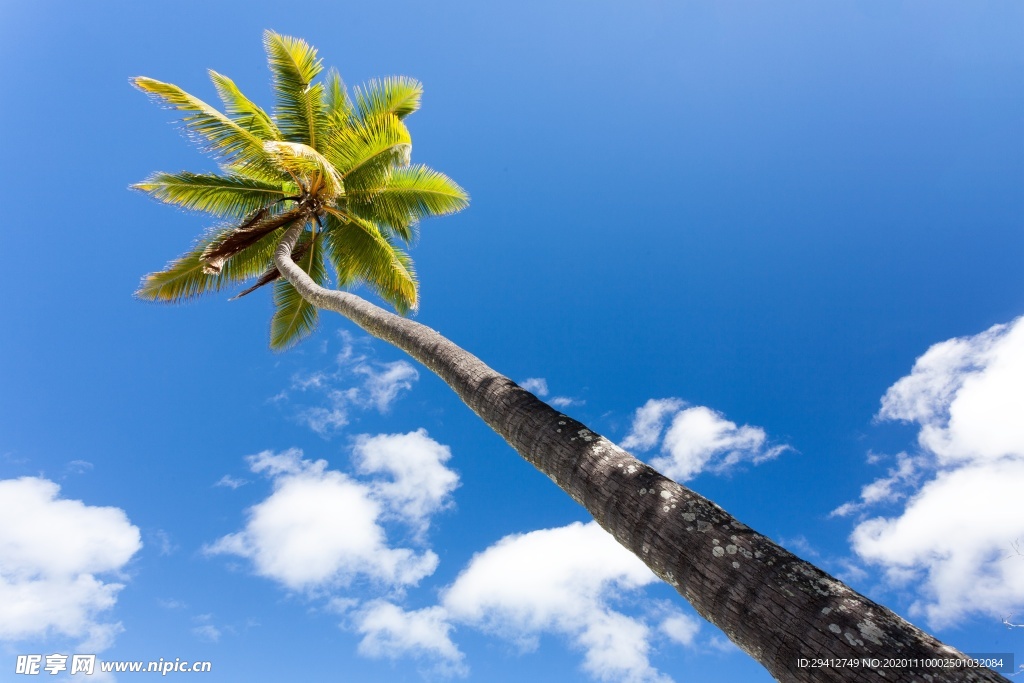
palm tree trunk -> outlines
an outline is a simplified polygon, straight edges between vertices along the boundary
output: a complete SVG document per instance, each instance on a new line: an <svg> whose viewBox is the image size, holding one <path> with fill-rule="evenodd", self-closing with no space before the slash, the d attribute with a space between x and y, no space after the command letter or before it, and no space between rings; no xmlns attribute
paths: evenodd
<svg viewBox="0 0 1024 683"><path fill-rule="evenodd" d="M319 308L339 312L370 334L399 347L443 379L469 407L525 458L589 511L597 522L674 588L701 614L781 681L1007 681L989 669L963 667L964 654L944 644L733 518L713 502L664 476L576 420L562 414L429 327L388 312L348 292L328 290L314 283L290 258L301 228L297 225L287 232L274 257L278 269L305 299Z"/></svg>

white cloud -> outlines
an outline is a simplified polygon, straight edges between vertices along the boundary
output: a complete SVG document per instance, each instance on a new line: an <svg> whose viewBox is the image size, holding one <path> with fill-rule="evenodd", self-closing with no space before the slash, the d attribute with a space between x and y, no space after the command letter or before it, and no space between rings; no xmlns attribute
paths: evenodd
<svg viewBox="0 0 1024 683"><path fill-rule="evenodd" d="M691 479L704 471L723 473L743 462L757 464L774 459L789 446L767 446L767 436L763 429L746 425L740 427L717 412L703 406L686 407L686 403L679 398L650 400L636 412L631 430L622 443L623 447L641 451L653 448L661 437L667 419L674 413L662 440L661 455L650 460L650 464L667 476L682 482Z"/></svg>
<svg viewBox="0 0 1024 683"><path fill-rule="evenodd" d="M81 501L59 498L60 486L42 478L24 477L19 479L0 480L0 640L18 640L54 633L84 641L82 645L100 651L109 647L121 629L120 624L99 622L101 615L113 607L123 584L103 582L97 575L120 572L141 546L139 531L119 508L88 506Z"/></svg>
<svg viewBox="0 0 1024 683"><path fill-rule="evenodd" d="M385 414L400 396L411 389L420 375L412 364L404 360L383 363L372 360L366 354L357 352L355 347L363 341L357 340L347 333L341 333L342 349L335 357L332 367L292 378L290 390L298 392L320 394L323 405L301 406L298 412L299 420L322 436L327 436L350 424L352 411L373 409ZM278 393L272 400L278 402L290 399L289 391Z"/></svg>
<svg viewBox="0 0 1024 683"><path fill-rule="evenodd" d="M611 608L615 600L658 580L640 560L627 551L595 523L573 525L506 537L476 556L444 594L442 603L450 618L515 640L525 647L535 647L540 633L551 632L568 637L574 645L584 651L584 670L601 680L628 681L666 681L649 662L653 632L643 620L627 616ZM684 622L672 621L667 627L669 636L686 639ZM684 621L688 617L675 615Z"/></svg>
<svg viewBox="0 0 1024 683"><path fill-rule="evenodd" d="M213 643L219 642L223 632L212 623L213 614L203 614L192 618L198 625L192 629L192 633L200 639Z"/></svg>
<svg viewBox="0 0 1024 683"><path fill-rule="evenodd" d="M847 516L873 505L894 502L906 497L908 490L919 481L923 469L927 467L926 459L922 457L912 457L905 453L900 453L896 455L897 463L895 467L889 469L887 476L879 479L863 487L861 491L861 499L859 503L849 502L842 504L830 513L831 517ZM870 454L868 458L869 465L881 461L881 456Z"/></svg>
<svg viewBox="0 0 1024 683"><path fill-rule="evenodd" d="M257 574L279 581L293 590L315 590L347 585L356 578L365 578L392 587L412 586L435 570L439 559L434 552L390 547L382 521L389 516L407 520L419 531L427 526L426 516L446 504L448 493L457 485L457 476L441 465L450 455L446 447L431 440L423 430L409 434L359 438L357 460L366 473L388 472L392 479L356 480L336 470L328 470L326 460L311 461L303 458L301 450L293 449L277 455L267 450L249 458L251 470L269 477L273 481L274 493L248 510L246 528L221 538L205 549L212 554L232 554L250 559Z"/></svg>
<svg viewBox="0 0 1024 683"><path fill-rule="evenodd" d="M699 622L692 618L681 613L677 613L665 618L658 627L671 640L681 645L688 646L692 645L696 636L699 631Z"/></svg>
<svg viewBox="0 0 1024 683"><path fill-rule="evenodd" d="M653 448L660 438L666 418L671 414L677 412L687 405L683 400L676 398L668 398L666 399L651 399L643 406L636 411L630 433L623 440L621 444L623 448L644 451Z"/></svg>
<svg viewBox="0 0 1024 683"><path fill-rule="evenodd" d="M974 612L998 616L1024 608L1024 575L1007 556L1014 541L1024 536L1024 395L1024 317L1006 325L998 325L974 337L956 338L934 345L916 361L911 374L895 383L883 398L879 419L917 422L923 455L910 466L903 466L868 487L862 495L863 504L891 501L903 495L909 497L899 516L865 519L854 529L850 541L860 558L883 567L891 581L920 585L919 598L912 607L912 614L924 614L932 626L942 627ZM903 471L926 469L935 475L918 488L919 474Z"/></svg>
<svg viewBox="0 0 1024 683"><path fill-rule="evenodd" d="M916 361L911 374L894 384L883 398L879 418L916 422L921 426L919 441L922 447L937 456L941 465L1024 456L1024 358L1024 317L1009 324L995 326L977 336L953 339L934 345Z"/></svg>
<svg viewBox="0 0 1024 683"><path fill-rule="evenodd" d="M233 489L237 489L248 483L248 480L232 477L229 475L225 475L213 485L215 486L220 487L225 487Z"/></svg>
<svg viewBox="0 0 1024 683"><path fill-rule="evenodd" d="M66 468L69 472L76 474L83 474L94 469L94 465L90 462L84 460L76 459L67 463Z"/></svg>
<svg viewBox="0 0 1024 683"><path fill-rule="evenodd" d="M569 397L557 396L550 399L549 403L553 406L558 408L562 408L585 405L585 401Z"/></svg>
<svg viewBox="0 0 1024 683"><path fill-rule="evenodd" d="M464 656L450 638L452 627L443 608L435 606L413 611L407 611L387 601L373 601L361 610L356 619L356 629L363 637L359 645L359 652L367 657L395 659L406 656L433 661L439 673L451 675L466 675L468 671L463 662Z"/></svg>
<svg viewBox="0 0 1024 683"><path fill-rule="evenodd" d="M431 514L443 507L458 484L458 475L444 465L451 457L450 449L430 438L424 428L411 433L369 436L363 435L357 437L353 451L353 458L359 472L366 475L381 474L391 475L390 481L377 481L373 488L376 497L385 501L390 509L415 524L421 531L426 529Z"/></svg>
<svg viewBox="0 0 1024 683"><path fill-rule="evenodd" d="M409 391L419 376L418 372L410 363L401 360L388 363L371 365L367 364L359 364L352 370L365 378L363 388L367 395L364 400L380 412L387 412L392 404L403 391Z"/></svg>
<svg viewBox="0 0 1024 683"><path fill-rule="evenodd" d="M520 386L524 389L533 393L540 397L546 396L549 392L547 383L545 378L528 378L521 382Z"/></svg>

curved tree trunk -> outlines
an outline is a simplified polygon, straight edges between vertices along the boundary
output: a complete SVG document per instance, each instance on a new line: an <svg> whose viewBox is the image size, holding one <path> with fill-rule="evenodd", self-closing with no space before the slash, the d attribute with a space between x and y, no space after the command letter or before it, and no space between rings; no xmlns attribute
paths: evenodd
<svg viewBox="0 0 1024 683"><path fill-rule="evenodd" d="M1007 681L990 669L963 667L965 656L733 518L716 504L661 474L611 442L553 408L427 326L385 311L351 293L325 289L316 284L290 259L301 228L292 227L276 251L275 262L281 273L307 301L322 309L338 312L372 335L399 347L443 379L476 414L528 460L591 513L596 521L682 595L701 615L724 631L731 640L767 668L779 681Z"/></svg>

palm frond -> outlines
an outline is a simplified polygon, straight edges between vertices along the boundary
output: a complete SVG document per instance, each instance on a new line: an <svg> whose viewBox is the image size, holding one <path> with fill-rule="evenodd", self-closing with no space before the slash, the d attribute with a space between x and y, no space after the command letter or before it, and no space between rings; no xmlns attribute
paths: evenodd
<svg viewBox="0 0 1024 683"><path fill-rule="evenodd" d="M255 135L262 140L277 140L282 138L281 133L272 119L264 110L244 96L231 79L212 70L208 70L210 77L222 101L229 116L242 127Z"/></svg>
<svg viewBox="0 0 1024 683"><path fill-rule="evenodd" d="M276 184L254 180L238 175L199 174L186 172L174 173L156 173L140 183L133 184L131 188L143 191L159 201L186 209L206 212L218 216L239 218L268 205L288 195L280 182Z"/></svg>
<svg viewBox="0 0 1024 683"><path fill-rule="evenodd" d="M276 310L271 322L271 334L270 345L273 350L280 351L293 345L312 332L317 323L318 312L316 307L304 299L287 280L281 279L275 283L274 300ZM322 234L313 234L308 241L308 249L294 262L318 284L323 285L326 280L322 250Z"/></svg>
<svg viewBox="0 0 1024 683"><path fill-rule="evenodd" d="M254 245L270 233L286 226L303 217L304 207L298 206L279 213L274 213L268 208L260 209L241 225L224 231L208 244L201 256L208 271L214 273L220 271L226 262L234 256Z"/></svg>
<svg viewBox="0 0 1024 683"><path fill-rule="evenodd" d="M346 87L337 70L331 67L326 78L325 111L330 126L345 126L350 118L354 110L354 105L347 91Z"/></svg>
<svg viewBox="0 0 1024 683"><path fill-rule="evenodd" d="M323 83L312 83L322 70L322 62L317 56L316 50L303 40L278 34L270 30L264 32L264 42L273 79L273 84L277 97L276 118L285 140L302 143L316 149L320 148L320 133L326 121Z"/></svg>
<svg viewBox="0 0 1024 683"><path fill-rule="evenodd" d="M417 307L417 282L411 259L371 222L357 217L343 220L330 213L327 217L327 227L324 233L326 247L332 264L337 272L340 283L364 282L403 315Z"/></svg>
<svg viewBox="0 0 1024 683"><path fill-rule="evenodd" d="M359 122L342 130L334 131L323 154L343 176L347 188L350 182L356 185L365 185L379 182L394 166L408 166L411 150L411 138L407 129L397 117L390 113L366 122Z"/></svg>
<svg viewBox="0 0 1024 683"><path fill-rule="evenodd" d="M171 262L162 270L144 276L135 295L142 299L172 303L180 303L197 297L203 294L219 291L227 282L223 272L214 274L206 272L201 255L207 244L200 243L196 248Z"/></svg>
<svg viewBox="0 0 1024 683"><path fill-rule="evenodd" d="M181 303L208 293L214 293L231 284L250 279L265 271L272 262L274 249L284 232L284 228L280 228L264 237L227 261L219 272L209 272L203 253L215 242L234 229L226 228L219 231L212 231L199 240L192 250L167 264L163 270L145 275L135 295L142 299L171 303Z"/></svg>
<svg viewBox="0 0 1024 683"><path fill-rule="evenodd" d="M410 167L395 169L374 186L366 187L355 186L349 193L350 209L367 218L376 218L393 229L398 236L407 242L413 237L411 228L417 221L425 217L451 214L466 208L469 200L466 192L447 176L423 165L415 165Z"/></svg>
<svg viewBox="0 0 1024 683"><path fill-rule="evenodd" d="M269 141L263 145L278 167L294 177L305 181L305 189L313 194L317 194L326 201L331 202L344 193L344 184L341 175L331 162L314 149L304 144L291 142Z"/></svg>
<svg viewBox="0 0 1024 683"><path fill-rule="evenodd" d="M366 121L384 114L391 114L401 119L416 111L419 107L423 89L421 84L415 79L403 76L394 76L379 80L374 79L355 89L356 108L360 119Z"/></svg>
<svg viewBox="0 0 1024 683"><path fill-rule="evenodd" d="M274 177L275 171L263 148L263 140L208 104L186 92L177 86L145 77L137 77L131 80L134 86L169 107L186 113L183 122L187 131L202 148L224 162L241 169L248 169Z"/></svg>

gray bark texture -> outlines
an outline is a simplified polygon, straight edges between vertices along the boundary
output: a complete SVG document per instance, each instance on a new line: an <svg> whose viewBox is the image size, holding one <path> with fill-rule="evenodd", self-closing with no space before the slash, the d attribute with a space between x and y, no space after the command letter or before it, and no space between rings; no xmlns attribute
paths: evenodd
<svg viewBox="0 0 1024 683"><path fill-rule="evenodd" d="M287 233L274 256L279 270L304 298L319 308L338 312L370 334L399 347L443 379L467 405L521 455L589 511L596 521L678 592L703 616L766 668L778 681L909 681L933 683L952 681L1008 681L992 669L965 667L966 655L943 643L732 517L716 504L663 475L576 420L562 414L429 327L383 310L351 293L324 289L311 280L290 258L300 230L296 226Z"/></svg>

